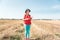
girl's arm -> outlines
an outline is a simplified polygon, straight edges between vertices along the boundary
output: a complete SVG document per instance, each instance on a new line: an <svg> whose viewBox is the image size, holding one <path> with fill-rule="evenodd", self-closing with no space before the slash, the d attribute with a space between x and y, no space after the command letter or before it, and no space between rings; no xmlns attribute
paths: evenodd
<svg viewBox="0 0 60 40"><path fill-rule="evenodd" d="M22 19L24 20L28 20L30 18L24 18L26 19Z"/></svg>
<svg viewBox="0 0 60 40"><path fill-rule="evenodd" d="M29 18L25 18L24 16L23 20L31 20L32 19L31 15Z"/></svg>
<svg viewBox="0 0 60 40"><path fill-rule="evenodd" d="M31 14L30 16L30 20L32 20Z"/></svg>
<svg viewBox="0 0 60 40"><path fill-rule="evenodd" d="M26 19L22 19L25 20L31 20L33 18L24 18Z"/></svg>
<svg viewBox="0 0 60 40"><path fill-rule="evenodd" d="M32 17L31 17L26 20L32 20Z"/></svg>
<svg viewBox="0 0 60 40"><path fill-rule="evenodd" d="M25 14L23 20L27 20L27 18L25 18Z"/></svg>

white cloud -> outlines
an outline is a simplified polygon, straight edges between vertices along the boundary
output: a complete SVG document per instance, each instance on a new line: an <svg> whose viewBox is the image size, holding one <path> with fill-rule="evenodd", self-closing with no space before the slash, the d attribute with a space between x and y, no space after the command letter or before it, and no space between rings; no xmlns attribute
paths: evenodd
<svg viewBox="0 0 60 40"><path fill-rule="evenodd" d="M60 5L56 5L51 8L60 9Z"/></svg>

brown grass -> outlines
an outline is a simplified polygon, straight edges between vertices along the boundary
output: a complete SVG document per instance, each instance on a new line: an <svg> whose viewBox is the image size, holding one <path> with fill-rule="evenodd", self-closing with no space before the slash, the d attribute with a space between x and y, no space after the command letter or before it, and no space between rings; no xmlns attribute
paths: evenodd
<svg viewBox="0 0 60 40"><path fill-rule="evenodd" d="M32 20L31 28L30 37L31 40L60 40L60 21L58 20ZM20 36L20 40L24 40L24 30L23 21L21 20L0 20L0 40L10 40L11 38L11 36L15 38L15 35L18 35L18 39ZM16 40L18 40L17 38Z"/></svg>

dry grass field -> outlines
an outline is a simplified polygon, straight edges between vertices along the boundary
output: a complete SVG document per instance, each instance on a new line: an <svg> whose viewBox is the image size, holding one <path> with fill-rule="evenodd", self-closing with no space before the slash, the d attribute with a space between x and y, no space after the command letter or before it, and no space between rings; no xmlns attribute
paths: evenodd
<svg viewBox="0 0 60 40"><path fill-rule="evenodd" d="M30 40L60 40L60 21L58 20L32 20L31 29L30 36ZM24 40L24 28L23 21L21 20L0 20L0 40Z"/></svg>

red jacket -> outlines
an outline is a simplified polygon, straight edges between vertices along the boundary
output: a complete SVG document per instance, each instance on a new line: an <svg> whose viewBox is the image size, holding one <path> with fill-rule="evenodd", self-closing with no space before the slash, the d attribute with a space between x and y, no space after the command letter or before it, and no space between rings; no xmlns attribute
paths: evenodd
<svg viewBox="0 0 60 40"><path fill-rule="evenodd" d="M31 19L29 20L24 20L24 23L28 25L32 24L31 23ZM29 18L31 18L31 15L26 16L28 15L24 15L24 19Z"/></svg>

